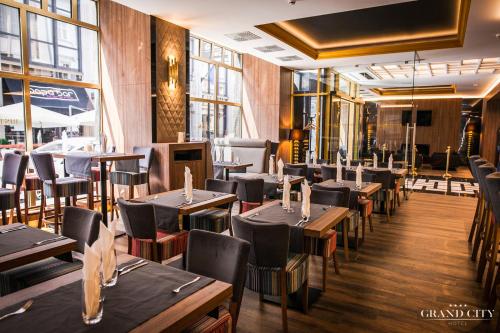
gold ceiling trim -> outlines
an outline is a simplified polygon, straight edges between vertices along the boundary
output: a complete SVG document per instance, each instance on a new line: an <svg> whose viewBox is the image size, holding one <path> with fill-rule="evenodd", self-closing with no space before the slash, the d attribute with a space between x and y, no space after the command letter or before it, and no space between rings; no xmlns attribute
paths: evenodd
<svg viewBox="0 0 500 333"><path fill-rule="evenodd" d="M446 94L456 94L456 85L447 85L425 86L418 86L414 88L414 90L410 87L381 88L374 88L369 90L381 96L393 96L412 95L412 93L415 95L427 95L431 94L435 95Z"/></svg>
<svg viewBox="0 0 500 333"><path fill-rule="evenodd" d="M276 23L263 24L255 27L274 37L316 60L347 57L362 56L377 54L395 53L412 51L416 51L447 48L462 47L464 42L471 0L461 0L458 13L456 29L455 33L439 36L435 36L435 32L430 32L430 36L399 41L395 41L331 48L316 48L310 45L300 38L286 30Z"/></svg>

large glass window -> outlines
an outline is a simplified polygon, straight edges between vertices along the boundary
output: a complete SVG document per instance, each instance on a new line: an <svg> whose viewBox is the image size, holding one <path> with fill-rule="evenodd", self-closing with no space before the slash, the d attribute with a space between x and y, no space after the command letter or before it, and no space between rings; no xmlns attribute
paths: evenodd
<svg viewBox="0 0 500 333"><path fill-rule="evenodd" d="M97 3L93 0L77 0L75 8L72 0L47 0L47 9L41 9L41 0L17 0L8 5L0 4L0 83L1 87L0 104L0 149L2 153L11 149L46 151L55 152L65 150L82 150L88 145L97 143L99 136L101 120L100 113L100 96L98 54ZM15 79L8 78L8 72L17 72L19 77ZM23 67L23 58L27 59L28 68ZM45 15L58 14L57 20ZM21 31L27 31L26 39L21 36ZM29 115L30 122L25 122L25 114ZM23 50L27 50L28 54L23 54ZM16 3L32 6L22 6Z"/></svg>
<svg viewBox="0 0 500 333"><path fill-rule="evenodd" d="M241 54L197 37L191 36L190 41L190 109L190 138L194 141L226 136L233 137L241 137L241 106L242 84Z"/></svg>

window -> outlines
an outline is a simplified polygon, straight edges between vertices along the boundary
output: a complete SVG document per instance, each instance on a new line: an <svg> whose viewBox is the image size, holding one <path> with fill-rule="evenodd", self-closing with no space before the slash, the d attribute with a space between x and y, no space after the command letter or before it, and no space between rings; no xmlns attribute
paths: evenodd
<svg viewBox="0 0 500 333"><path fill-rule="evenodd" d="M21 63L21 46L20 33L19 10L10 6L0 5L0 54L1 70L8 72L22 72Z"/></svg>
<svg viewBox="0 0 500 333"><path fill-rule="evenodd" d="M235 137L241 136L241 109L242 85L241 54L197 37L191 36L189 44L191 57L190 62L190 138L194 141L226 136Z"/></svg>
<svg viewBox="0 0 500 333"><path fill-rule="evenodd" d="M88 145L97 143L100 131L100 96L98 50L97 0L48 0L46 9L42 9L40 0L16 0L8 5L0 4L0 83L1 87L0 112L0 149L2 153L12 149L54 152L65 150L82 150ZM8 72L16 72L16 79L9 78ZM62 175L61 165L57 164L56 171ZM29 115L30 123L25 123L25 114ZM22 58L27 59L27 68L23 66ZM22 30L27 32L26 37L20 35ZM47 16L57 14L57 19ZM28 54L23 54L23 50L27 50Z"/></svg>

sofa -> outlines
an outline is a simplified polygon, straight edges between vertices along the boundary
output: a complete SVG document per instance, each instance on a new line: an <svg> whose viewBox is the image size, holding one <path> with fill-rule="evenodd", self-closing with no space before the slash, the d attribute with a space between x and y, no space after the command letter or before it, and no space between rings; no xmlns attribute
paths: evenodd
<svg viewBox="0 0 500 333"><path fill-rule="evenodd" d="M223 153L223 161L234 161L238 158L241 163L252 163L253 165L247 168L247 172L252 173L267 173L269 169L269 161L272 146L269 140L254 139L232 138L228 140L223 138L214 139L213 150L215 153L218 149L222 149Z"/></svg>

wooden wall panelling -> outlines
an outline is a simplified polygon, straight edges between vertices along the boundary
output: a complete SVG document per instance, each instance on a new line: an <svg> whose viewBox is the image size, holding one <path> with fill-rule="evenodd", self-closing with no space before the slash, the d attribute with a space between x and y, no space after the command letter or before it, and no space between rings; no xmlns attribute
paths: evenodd
<svg viewBox="0 0 500 333"><path fill-rule="evenodd" d="M243 119L242 137L268 139L274 142L279 142L279 114L280 100L279 96L280 82L280 67L256 57L245 53L243 56Z"/></svg>
<svg viewBox="0 0 500 333"><path fill-rule="evenodd" d="M280 70L280 83L279 96L280 100L279 113L280 143L278 153L278 157L282 159L284 162L290 162L291 144L287 137L285 137L285 129L290 129L292 126L291 103L291 84L293 77L293 71L287 68L281 67Z"/></svg>
<svg viewBox="0 0 500 333"><path fill-rule="evenodd" d="M186 70L186 29L158 18L154 18L156 22L156 95L156 134L157 142L177 142L177 132L184 132L186 127L186 79L187 75ZM177 59L178 65L178 81L177 88L173 89L169 89L167 80L168 66L168 56L173 56Z"/></svg>
<svg viewBox="0 0 500 333"><path fill-rule="evenodd" d="M500 129L500 92L496 97L489 100L485 100L483 106L482 124L481 143L481 156L490 161L496 165L498 162L498 156L496 150L497 138L497 134Z"/></svg>

